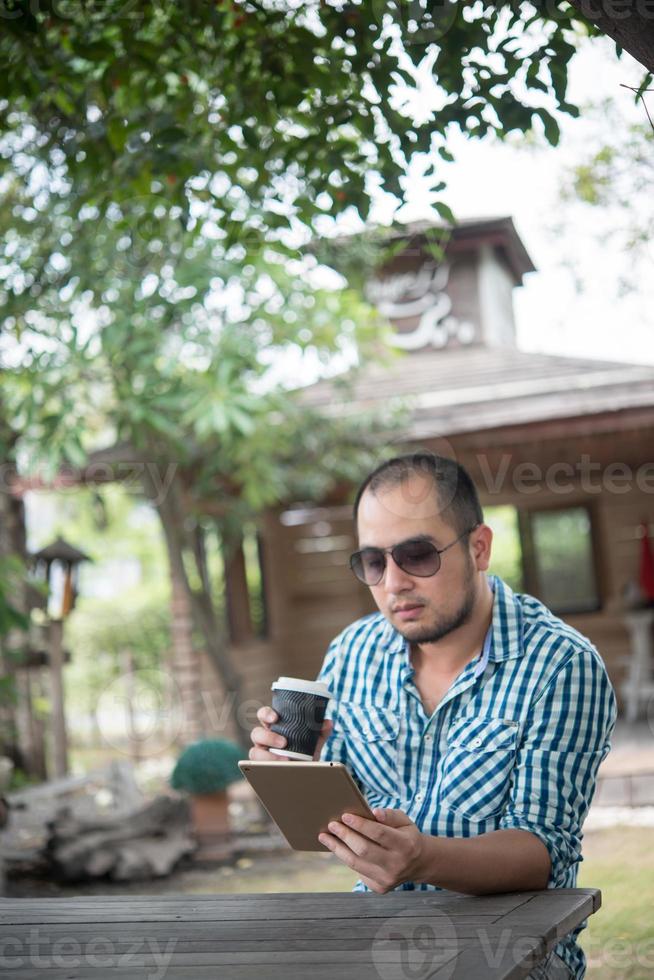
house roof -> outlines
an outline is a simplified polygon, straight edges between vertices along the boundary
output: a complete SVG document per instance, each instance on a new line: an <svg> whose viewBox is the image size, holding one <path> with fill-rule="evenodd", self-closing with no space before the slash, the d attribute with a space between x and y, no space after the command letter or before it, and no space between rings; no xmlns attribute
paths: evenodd
<svg viewBox="0 0 654 980"><path fill-rule="evenodd" d="M521 285L525 274L537 270L518 233L511 217L507 216L462 219L450 229L445 251L450 257L479 250L482 245L489 245L499 253L510 271L516 285ZM447 227L433 221L424 220L383 227L368 228L366 233L388 244L395 241L404 241L407 251L421 247L427 240L429 230ZM355 234L336 237L329 242L333 245L349 242L359 237ZM338 251L331 255L329 264L339 269Z"/></svg>
<svg viewBox="0 0 654 980"><path fill-rule="evenodd" d="M503 257L512 274L516 285L521 284L524 274L537 270L522 240L518 234L512 218L507 215L489 218L472 218L461 220L452 228L450 241L447 247L448 252L453 255L478 249L482 245L489 245L496 249ZM389 240L406 239L408 244L413 240L424 238L429 229L434 227L434 223L426 220L407 224L388 235Z"/></svg>
<svg viewBox="0 0 654 980"><path fill-rule="evenodd" d="M354 380L351 396L342 401L332 378L304 388L299 396L304 404L334 415L366 411L390 403L393 398L407 399L413 413L405 437L419 439L621 411L637 408L654 408L654 367L532 353L510 348L490 348L478 346L437 350L397 356L391 365L372 364L363 368Z"/></svg>
<svg viewBox="0 0 654 980"><path fill-rule="evenodd" d="M43 562L49 564L57 560L67 563L74 564L86 561L92 561L88 555L67 542L62 537L57 537L55 541L32 555L33 561Z"/></svg>

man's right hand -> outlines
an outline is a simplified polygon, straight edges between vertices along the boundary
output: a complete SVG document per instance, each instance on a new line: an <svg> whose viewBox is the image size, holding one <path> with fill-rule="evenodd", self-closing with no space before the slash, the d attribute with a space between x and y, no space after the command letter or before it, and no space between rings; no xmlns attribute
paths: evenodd
<svg viewBox="0 0 654 980"><path fill-rule="evenodd" d="M271 748L284 748L287 742L286 738L270 729L270 725L275 723L280 716L269 706L263 706L257 712L257 717L261 725L253 729L250 736L254 746L249 751L248 756L250 760L261 761L299 761L276 755L268 750ZM322 724L321 731L313 758L314 762L318 760L323 746L333 729L333 722L327 719Z"/></svg>

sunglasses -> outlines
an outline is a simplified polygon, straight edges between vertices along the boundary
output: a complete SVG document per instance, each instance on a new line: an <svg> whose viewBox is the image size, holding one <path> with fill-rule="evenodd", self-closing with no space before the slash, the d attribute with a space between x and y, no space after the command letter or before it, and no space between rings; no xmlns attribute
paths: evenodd
<svg viewBox="0 0 654 980"><path fill-rule="evenodd" d="M420 577L430 577L437 573L441 566L441 555L477 528L478 524L465 531L449 544L441 549L436 548L430 541L420 538L406 540L390 548L384 549L372 547L363 549L350 555L350 566L357 579L369 586L374 586L380 583L384 575L387 563L386 555L390 554L398 568L410 575Z"/></svg>

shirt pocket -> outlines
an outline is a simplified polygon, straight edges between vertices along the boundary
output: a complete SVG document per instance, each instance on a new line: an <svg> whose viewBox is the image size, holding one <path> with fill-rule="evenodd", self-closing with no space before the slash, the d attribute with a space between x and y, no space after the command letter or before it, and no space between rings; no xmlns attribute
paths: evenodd
<svg viewBox="0 0 654 980"><path fill-rule="evenodd" d="M439 803L441 807L454 811L473 820L485 819L500 814L506 804L518 746L519 724L509 719L490 717L460 718L452 723L448 733L440 787Z"/></svg>
<svg viewBox="0 0 654 980"><path fill-rule="evenodd" d="M354 773L365 790L381 797L397 796L397 758L400 723L399 714L380 704L341 701L338 705L336 722L341 737L345 740L348 760Z"/></svg>

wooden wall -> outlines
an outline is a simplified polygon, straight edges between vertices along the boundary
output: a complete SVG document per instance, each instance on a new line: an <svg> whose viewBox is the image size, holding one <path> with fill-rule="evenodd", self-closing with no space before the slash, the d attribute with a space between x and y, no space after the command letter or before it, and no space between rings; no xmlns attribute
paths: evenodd
<svg viewBox="0 0 654 980"><path fill-rule="evenodd" d="M654 445L654 426L610 431L589 431L589 420L582 420L577 436L575 423L535 429L533 440L523 439L492 446L493 436L485 446L475 437L459 439L457 457L468 468L480 490L482 505L491 506L509 504L525 510L584 504L591 508L596 550L596 571L602 602L601 610L589 614L565 616L566 621L592 641L602 655L622 707L620 687L625 675L625 659L630 653L629 638L624 622L623 591L627 583L638 578L640 554L639 525L645 520L654 534L654 457L649 451ZM543 477L538 492L525 494L516 488L514 477L517 465L534 462L542 469ZM574 477L556 473L551 468L563 462L576 469ZM582 476L582 461L585 456L587 476ZM498 473L506 475L499 481ZM506 467L507 454L511 460Z"/></svg>
<svg viewBox="0 0 654 980"><path fill-rule="evenodd" d="M591 504L597 547L597 572L603 607L596 613L565 617L597 646L605 662L621 703L620 684L624 676L624 659L629 653L629 639L623 620L622 592L626 583L638 576L640 545L637 535L638 525L645 519L654 528L654 460L649 469L652 492L637 488L635 474L648 464L648 448L654 445L654 428L629 431L591 432L586 419L579 435L572 423L556 427L532 427L531 435L499 433L469 436L450 440L455 455L470 471L479 488L483 506L509 505L536 509L562 505ZM316 677L329 642L344 626L376 608L367 590L355 581L348 567L348 555L356 548L349 505L269 513L262 527L270 638L234 648L235 661L245 676L245 696L268 704L270 684L280 673L309 678ZM571 489L563 492L547 477L548 468L563 461L574 467L585 453L593 464L592 491L582 485L581 475L569 481ZM514 482L515 467L526 461L538 464L545 474L537 493L524 493ZM610 466L618 461L630 467L635 477L627 489L615 489L621 482L612 480Z"/></svg>
<svg viewBox="0 0 654 980"><path fill-rule="evenodd" d="M244 678L244 697L270 704L270 683L281 674L312 679L317 675L328 645L337 633L351 622L373 609L367 590L356 582L348 566L349 555L355 547L349 506L272 511L267 514L262 527L264 566L269 636L267 640L239 646L232 651Z"/></svg>

